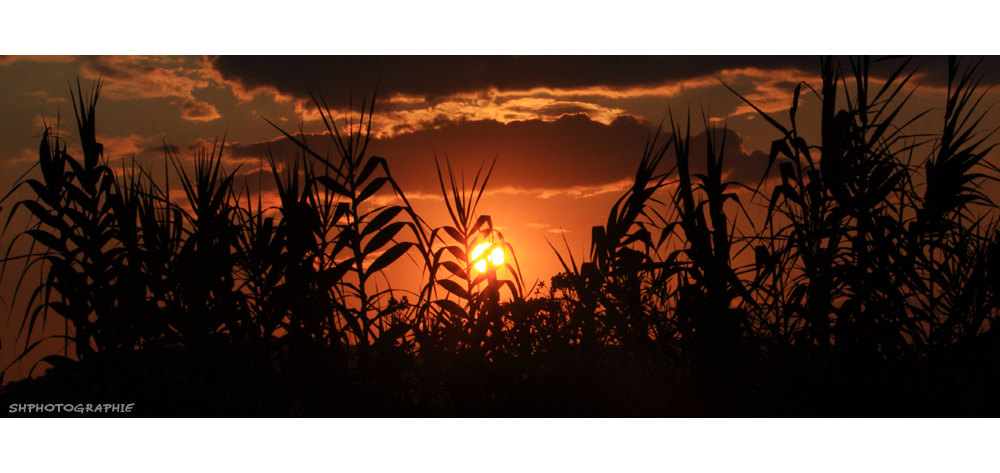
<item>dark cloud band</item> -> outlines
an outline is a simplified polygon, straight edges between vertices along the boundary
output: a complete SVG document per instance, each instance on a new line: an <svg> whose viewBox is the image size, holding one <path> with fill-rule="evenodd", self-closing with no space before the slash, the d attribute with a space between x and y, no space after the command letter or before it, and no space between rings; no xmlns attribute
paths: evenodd
<svg viewBox="0 0 1000 473"><path fill-rule="evenodd" d="M400 94L433 98L462 93L472 93L494 88L501 90L528 90L541 87L565 89L600 87L615 89L655 85L713 75L723 70L753 67L766 70L791 69L819 72L820 58L813 56L487 56L221 56L209 60L224 79L238 82L248 90L270 86L283 94L305 99L311 90L337 95L337 101L350 94L356 97L371 94L377 83L382 97ZM917 57L911 64L926 74L926 83L935 86L946 85L947 61L942 57ZM874 67L873 73L888 75L900 61L887 61ZM986 83L1000 82L1000 68L986 67ZM843 59L842 64L846 75L851 76L850 62ZM995 58L986 58L986 66L996 62Z"/></svg>

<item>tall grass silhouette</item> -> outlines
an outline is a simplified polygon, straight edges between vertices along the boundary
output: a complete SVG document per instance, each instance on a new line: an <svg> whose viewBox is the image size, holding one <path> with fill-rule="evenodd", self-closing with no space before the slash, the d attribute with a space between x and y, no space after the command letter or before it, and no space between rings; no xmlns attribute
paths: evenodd
<svg viewBox="0 0 1000 473"><path fill-rule="evenodd" d="M29 304L19 318L19 361L49 338L64 339L65 351L42 358L77 400L137 403L150 415L995 415L1000 339L993 327L1000 301L996 207L981 186L1000 173L988 160L993 130L980 130L984 115L976 65L949 58L944 124L936 136L908 131L925 112L907 110L915 71L906 59L821 59L819 88L796 84L786 124L739 96L776 130L764 176L756 183L727 182L727 131L706 120L704 173L692 151L691 120L671 120L665 138L658 129L646 146L632 185L610 210L606 224L593 228L589 256L580 262L551 245L564 270L548 284L525 289L513 247L477 209L497 161L482 166L468 189L447 160L437 163L438 181L451 222L434 228L417 215L382 157L367 155L375 100L361 104L359 119L339 126L322 97L313 98L336 153L321 153L300 134L278 131L298 146L298 154L282 162L269 155L260 175L273 180L280 203L272 209L222 165L225 140L184 159L166 147L165 183L159 186L148 169L134 162L116 171L97 142L95 111L100 81L86 95L80 83L72 97L83 157L72 156L57 129L45 128L39 148L38 175L18 182L34 196L11 205L4 234L19 211L27 212L34 222L9 244L0 277L17 277ZM819 143L809 143L797 124L802 92L820 99ZM416 293L393 288L383 272L394 265L414 263L424 270ZM1 395L10 400L44 398L38 379L7 383ZM39 333L49 315L63 319L62 334ZM885 80L872 81L871 68L897 61ZM36 266L45 277L34 289L25 276ZM20 238L31 241L26 255L13 251ZM393 203L375 206L376 196L389 193ZM171 196L171 175L182 191L180 199Z"/></svg>

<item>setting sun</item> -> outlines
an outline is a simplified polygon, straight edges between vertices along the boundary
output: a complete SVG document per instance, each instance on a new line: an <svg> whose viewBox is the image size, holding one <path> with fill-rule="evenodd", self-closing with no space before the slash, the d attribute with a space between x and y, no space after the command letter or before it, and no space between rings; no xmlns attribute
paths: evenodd
<svg viewBox="0 0 1000 473"><path fill-rule="evenodd" d="M497 247L492 251L490 256L487 259L491 261L493 265L498 266L502 265L504 261L504 254L501 248Z"/></svg>
<svg viewBox="0 0 1000 473"><path fill-rule="evenodd" d="M483 242L475 247L471 253L471 260L475 269L481 273L487 270L488 263L495 267L499 267L503 264L505 259L503 250L499 245L484 257L482 257L493 243L489 242Z"/></svg>

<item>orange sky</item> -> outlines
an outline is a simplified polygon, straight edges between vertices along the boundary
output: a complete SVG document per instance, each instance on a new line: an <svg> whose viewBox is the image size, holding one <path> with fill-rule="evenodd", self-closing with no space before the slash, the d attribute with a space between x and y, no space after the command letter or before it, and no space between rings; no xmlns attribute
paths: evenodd
<svg viewBox="0 0 1000 473"><path fill-rule="evenodd" d="M730 179L755 185L763 172L771 142L781 136L724 86L723 82L786 124L793 88L802 81L817 88L818 57L615 57L414 57L266 57L134 56L40 57L0 56L0 141L0 187L5 193L36 159L43 120L50 123L61 116L63 128L74 136L68 81L80 79L86 88L100 77L106 82L97 111L97 132L108 159L134 158L162 172L166 142L184 156L224 135L227 144L226 167L251 175L248 182L256 187L255 169L268 150L280 161L290 158L295 150L263 117L294 133L301 126L312 143L324 151L329 144L309 93L321 94L339 119L345 118L379 87L369 154L382 155L418 213L433 227L448 223L434 167L434 156L447 157L470 180L483 162L497 158L496 167L478 210L491 216L516 251L528 287L562 270L548 242L564 252L563 235L578 263L589 250L591 226L603 224L612 205L630 185L645 144L671 109L677 118L691 111L696 163L705 140L703 120L729 127L726 160ZM914 113L943 105L945 58L932 57L913 60L921 69L913 81L920 84L907 109ZM814 132L819 100L805 88L799 105L800 129ZM914 130L933 130L943 118L934 112L914 124ZM12 284L6 277L0 289L7 300L1 313L6 320ZM14 343L9 326L2 337L3 353ZM3 220L13 202L27 195L19 193L3 204ZM985 79L990 85L1000 81L996 66ZM264 181L265 196L275 188Z"/></svg>

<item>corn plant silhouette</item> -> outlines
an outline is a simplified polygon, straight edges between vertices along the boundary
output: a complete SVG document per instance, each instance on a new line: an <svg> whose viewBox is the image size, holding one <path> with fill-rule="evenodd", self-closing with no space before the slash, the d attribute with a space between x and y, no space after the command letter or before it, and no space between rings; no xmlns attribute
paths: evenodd
<svg viewBox="0 0 1000 473"><path fill-rule="evenodd" d="M103 218L117 199L114 178L109 169L100 163L104 147L96 142L94 104L99 96L101 85L99 81L91 91L89 99L85 98L80 86L78 97L72 97L84 155L82 162L66 152L66 144L56 137L48 126L43 134L39 152L42 181L31 179L20 182L16 187L25 184L37 195L37 199L20 201L11 210L4 233L18 209L23 206L39 222L21 234L33 240L27 257L32 260L21 274L18 287L22 284L28 267L37 264L47 266L46 280L33 291L19 331L25 334L26 354L40 342L28 345L40 315L43 326L50 309L72 324L75 332L62 335L74 342L77 357L82 359L102 351L131 350L136 341L130 338L135 332L107 320L124 320L122 313L101 294L117 291L113 283L122 264L106 247L117 232L110 219ZM92 310L108 318L92 321L89 317ZM35 242L44 247L41 253L34 252Z"/></svg>
<svg viewBox="0 0 1000 473"><path fill-rule="evenodd" d="M878 62L867 58L851 59L854 96L846 89L847 108L836 111L837 84L848 82L831 57L822 59L821 159L815 161L810 147L797 131L795 118L801 85L797 85L790 111L791 128L786 128L755 106L756 111L785 136L772 144L769 168L780 154L781 184L775 187L767 204L767 244L756 246L758 278L752 287L762 299L761 327L778 340L794 343L814 365L841 366L840 378L881 379L889 365L924 359L927 347L943 345L925 343L947 319L979 323L977 335L997 307L978 294L979 308L943 303L951 295L993 291L992 281L982 279L976 284L947 275L984 273L984 268L975 269L971 255L985 256L995 226L982 218L973 221L967 214L974 202L991 211L993 206L978 189L979 182L993 177L971 171L977 164L993 167L983 160L992 147L982 147L983 141L971 139L982 116L969 121L977 104L968 102L975 95L974 64L959 80L957 59L949 59L949 88L944 130L935 148L937 155L926 158L922 177L912 162L913 152L932 138L905 133L907 126L928 112L919 113L904 124L894 123L912 93L902 94L914 72L906 73L907 60L894 69L874 95L869 89L870 67ZM922 197L918 190L918 180L926 182Z"/></svg>
<svg viewBox="0 0 1000 473"><path fill-rule="evenodd" d="M440 241L440 246L430 255L428 293L435 294L438 286L445 291L446 297L432 301L438 308L432 321L424 321L420 335L422 344L432 349L473 350L480 352L479 356L488 357L504 345L503 340L506 325L499 309L499 291L506 286L515 299L523 299L524 290L519 267L513 248L494 227L490 215L477 215L476 210L490 177L495 159L484 176L482 166L475 176L470 192L465 189L464 175L459 186L450 163L446 158L449 180L449 187L445 183L440 163L436 160L439 182L452 223L436 229L431 233L430 241ZM490 255L497 249L511 256L492 267L475 268L474 261L481 255ZM509 280L496 278L496 272L501 266L514 277Z"/></svg>
<svg viewBox="0 0 1000 473"><path fill-rule="evenodd" d="M332 249L321 246L312 253L319 261L319 278L327 283L334 295L333 304L345 328L352 336L353 341L364 347L384 336L389 340L401 337L411 328L407 325L386 326L386 316L399 310L398 304L384 304L386 297L392 295L392 289L370 292L374 276L414 247L426 256L427 238L422 224L389 172L385 159L377 156L366 157L365 153L371 138L371 121L374 99L369 108L367 126L362 143L362 133L353 131L353 123L348 124L348 135L342 136L326 103L313 99L340 155L340 163L333 163L310 149L307 144L275 126L306 153L324 166L324 175L307 174L306 188L320 186L327 191L324 195L342 198L340 202L328 198L323 204L323 230L336 230L329 243ZM378 208L365 212L363 204L387 184L404 204ZM416 241L394 241L403 228L408 229ZM294 186L279 187L279 193L293 192ZM364 124L364 103L358 126ZM343 281L347 274L353 275L351 282ZM364 263L375 257L366 267Z"/></svg>

